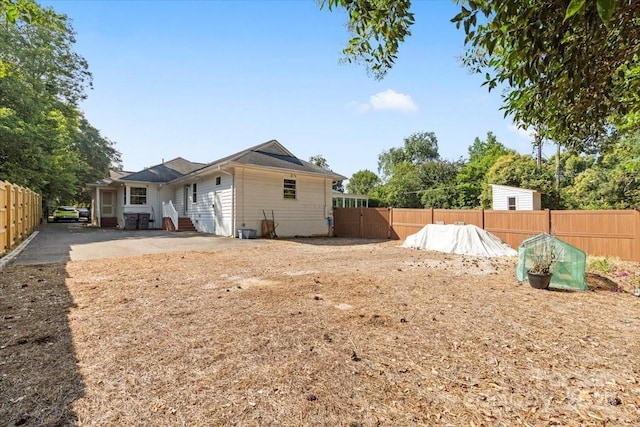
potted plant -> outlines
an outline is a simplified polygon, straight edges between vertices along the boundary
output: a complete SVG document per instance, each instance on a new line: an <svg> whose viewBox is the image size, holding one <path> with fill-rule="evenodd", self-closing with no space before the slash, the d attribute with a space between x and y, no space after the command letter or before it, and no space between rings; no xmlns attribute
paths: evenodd
<svg viewBox="0 0 640 427"><path fill-rule="evenodd" d="M540 289L548 289L553 274L553 270L558 261L559 257L558 249L555 245L554 239L550 238L538 243L530 255L530 266L527 272L528 280L532 287Z"/></svg>

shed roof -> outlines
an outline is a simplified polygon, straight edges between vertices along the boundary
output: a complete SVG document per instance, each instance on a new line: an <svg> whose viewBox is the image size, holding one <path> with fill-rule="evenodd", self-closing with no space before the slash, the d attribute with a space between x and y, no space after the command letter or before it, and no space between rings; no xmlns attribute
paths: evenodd
<svg viewBox="0 0 640 427"><path fill-rule="evenodd" d="M493 187L498 187L514 191L526 192L534 194L536 193L540 193L539 191L535 190L517 187L501 185L493 184L489 184Z"/></svg>

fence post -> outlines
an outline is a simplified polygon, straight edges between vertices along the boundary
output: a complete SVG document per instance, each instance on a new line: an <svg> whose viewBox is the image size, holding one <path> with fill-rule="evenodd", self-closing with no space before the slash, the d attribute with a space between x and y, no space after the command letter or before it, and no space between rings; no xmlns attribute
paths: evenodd
<svg viewBox="0 0 640 427"><path fill-rule="evenodd" d="M360 219L359 223L360 233L360 238L364 238L364 211L362 207L360 207Z"/></svg>
<svg viewBox="0 0 640 427"><path fill-rule="evenodd" d="M549 209L545 209L545 214L546 212L547 219L545 222L547 229L545 230L544 231L550 235L553 229L552 219L551 212Z"/></svg>
<svg viewBox="0 0 640 427"><path fill-rule="evenodd" d="M388 208L388 220L387 235L387 239L391 239L393 226L393 208Z"/></svg>
<svg viewBox="0 0 640 427"><path fill-rule="evenodd" d="M9 248L8 237L8 208L8 189L7 191L8 182L4 181L0 181L0 202L4 207L4 211L0 212L0 214L4 216L4 230L2 230L0 245L0 253L7 252Z"/></svg>
<svg viewBox="0 0 640 427"><path fill-rule="evenodd" d="M432 206L430 209L430 224L434 224L434 209Z"/></svg>
<svg viewBox="0 0 640 427"><path fill-rule="evenodd" d="M481 227L484 231L485 227L485 212L484 208L482 208L480 209L481 221Z"/></svg>
<svg viewBox="0 0 640 427"><path fill-rule="evenodd" d="M635 261L636 261L640 262L640 208L636 208L635 213L636 211L636 231L635 240L636 246L635 244L636 249L635 254Z"/></svg>
<svg viewBox="0 0 640 427"><path fill-rule="evenodd" d="M6 219L7 225L7 248L9 251L12 247L14 242L14 233L15 229L14 222L14 209L13 205L14 193L13 184L9 184L5 187L7 190L7 215Z"/></svg>

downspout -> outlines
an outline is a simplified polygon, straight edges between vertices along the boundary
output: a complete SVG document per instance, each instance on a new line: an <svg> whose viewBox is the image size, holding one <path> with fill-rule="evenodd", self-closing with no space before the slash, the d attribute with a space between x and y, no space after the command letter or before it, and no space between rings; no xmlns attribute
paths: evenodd
<svg viewBox="0 0 640 427"><path fill-rule="evenodd" d="M227 237L235 237L236 221L235 213L236 197L235 178L235 174L227 171L222 170L221 166L218 166L218 171L222 173L226 174L232 177L232 202L231 211L232 219L231 236Z"/></svg>

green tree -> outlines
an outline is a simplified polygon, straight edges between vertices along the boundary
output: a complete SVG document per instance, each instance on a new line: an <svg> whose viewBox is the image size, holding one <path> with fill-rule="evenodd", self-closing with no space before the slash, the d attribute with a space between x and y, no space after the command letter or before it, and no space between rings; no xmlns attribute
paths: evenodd
<svg viewBox="0 0 640 427"><path fill-rule="evenodd" d="M42 194L47 203L73 203L79 200L84 182L106 176L110 164L119 162L119 155L112 142L101 137L78 112L78 102L86 97L86 91L91 85L91 78L86 61L72 50L75 40L73 30L65 17L50 10L38 9L46 15L56 17L55 26L34 18L37 25L31 23L32 18L29 14L35 4L29 0L3 1L0 17L0 63L2 71L0 78L0 178L28 187ZM12 6L27 8L16 16L10 10Z"/></svg>
<svg viewBox="0 0 640 427"><path fill-rule="evenodd" d="M443 160L432 160L421 164L418 172L421 191L421 202L423 207L434 208L459 208L457 201L459 196L456 184L456 178L460 171L463 163Z"/></svg>
<svg viewBox="0 0 640 427"><path fill-rule="evenodd" d="M463 165L455 179L457 190L457 206L460 208L477 208L480 204L480 196L487 183L487 173L500 156L515 152L500 143L492 132L488 132L485 140L476 137L472 145L468 148L469 158L468 162Z"/></svg>
<svg viewBox="0 0 640 427"><path fill-rule="evenodd" d="M371 193L372 197L380 201L383 206L391 207L418 208L422 207L420 196L421 191L419 179L419 167L409 162L402 162L393 166L390 177L386 183L375 188Z"/></svg>
<svg viewBox="0 0 640 427"><path fill-rule="evenodd" d="M617 124L636 124L640 115L640 54L640 26L637 21L640 11L640 2L624 0L571 0L512 1L494 0L459 0L461 11L451 20L466 33L465 43L468 49L462 61L473 71L484 75L489 89L507 86L503 96L505 114L512 114L517 123L537 128L543 137L580 151L594 151L602 148L603 138ZM321 7L345 9L348 15L347 26L352 36L343 52L347 62L363 61L376 78L381 79L394 64L400 44L411 34L410 29L414 21L410 0L318 0Z"/></svg>
<svg viewBox="0 0 640 427"><path fill-rule="evenodd" d="M411 33L409 29L414 22L414 14L410 12L411 0L317 0L321 8L327 7L330 11L340 7L347 11L349 18L347 27L351 35L347 45L343 50L344 60L349 63L365 62L368 71L380 80L393 65L396 59L399 46Z"/></svg>
<svg viewBox="0 0 640 427"><path fill-rule="evenodd" d="M516 122L537 128L542 136L579 151L598 150L614 123L612 118L624 116L640 108L640 104L630 104L626 91L631 90L638 94L640 82L630 79L630 71L638 68L640 47L640 26L637 22L640 11L640 3L610 0L606 4L614 3L615 13L610 7L603 15L602 8L582 7L581 2L572 2L574 10L568 10L566 1L552 0L526 2L480 0L464 2L459 13L452 21L465 30L467 51L463 62L473 71L485 75L485 84L491 89L507 84L503 97L505 114L512 114Z"/></svg>
<svg viewBox="0 0 640 427"><path fill-rule="evenodd" d="M353 174L349 180L346 186L347 192L353 194L358 194L369 195L375 187L379 185L380 181L379 177L378 177L374 172L364 169L366 170L361 170Z"/></svg>
<svg viewBox="0 0 640 427"><path fill-rule="evenodd" d="M535 159L528 155L522 155L514 153L510 153L499 158L487 173L487 183L492 184L504 185L524 188L538 191L542 193L542 202L543 208L556 209L560 209L564 208L561 197L554 185L554 166L545 161L543 162L542 167L538 168ZM491 188L487 185L484 189L481 195L480 200L483 207L488 208L492 205Z"/></svg>
<svg viewBox="0 0 640 427"><path fill-rule="evenodd" d="M73 142L73 148L78 154L78 164L76 168L76 173L80 186L75 192L81 196L76 198L76 201L86 204L90 204L90 195L82 191L84 184L96 181L109 175L109 171L113 169L121 169L121 154L115 147L115 143L107 138L102 136L98 129L94 128L83 116L80 120L79 128Z"/></svg>
<svg viewBox="0 0 640 427"><path fill-rule="evenodd" d="M609 148L597 161L591 168L586 169L576 176L573 185L565 188L566 197L570 202L570 207L576 209L631 209L640 207L640 133L636 132Z"/></svg>
<svg viewBox="0 0 640 427"><path fill-rule="evenodd" d="M432 132L416 132L405 138L403 147L386 150L381 153L378 158L378 170L386 180L391 175L394 170L396 165L403 163L409 163L414 165L418 165L428 161L439 159L437 136Z"/></svg>
<svg viewBox="0 0 640 427"><path fill-rule="evenodd" d="M9 24L14 24L21 21L36 26L46 26L57 25L61 22L62 17L54 12L51 8L43 8L32 0L0 0L0 21L5 21Z"/></svg>

